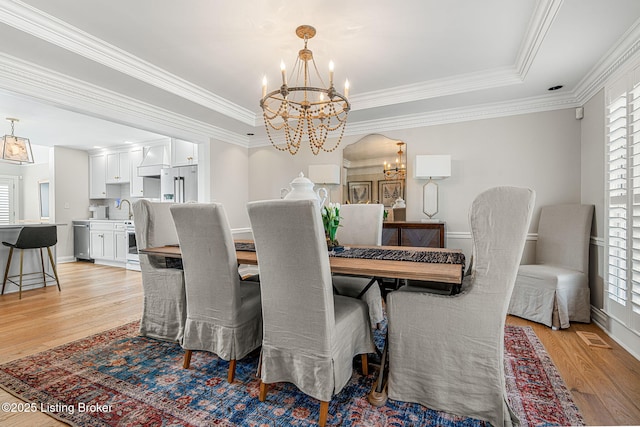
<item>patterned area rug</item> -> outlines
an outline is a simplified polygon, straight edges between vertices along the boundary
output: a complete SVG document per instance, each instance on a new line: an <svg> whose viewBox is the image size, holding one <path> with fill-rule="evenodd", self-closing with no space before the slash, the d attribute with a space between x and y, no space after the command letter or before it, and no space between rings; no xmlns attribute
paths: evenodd
<svg viewBox="0 0 640 427"><path fill-rule="evenodd" d="M0 366L0 387L30 404L14 409L41 411L74 426L313 426L318 418L319 403L288 384L272 385L266 402L262 403L257 399L259 387L256 377L257 354L238 362L235 382L229 385L226 380L228 363L209 353L194 352L190 370L182 369L183 350L177 345L137 336L138 323L133 323ZM505 340L506 374L509 399L523 426L583 425L583 421L554 365L531 328L507 326ZM351 381L330 403L328 426L485 426L484 422L429 410L419 405L390 401L381 408L371 407L366 398L375 376L362 377L356 368Z"/></svg>

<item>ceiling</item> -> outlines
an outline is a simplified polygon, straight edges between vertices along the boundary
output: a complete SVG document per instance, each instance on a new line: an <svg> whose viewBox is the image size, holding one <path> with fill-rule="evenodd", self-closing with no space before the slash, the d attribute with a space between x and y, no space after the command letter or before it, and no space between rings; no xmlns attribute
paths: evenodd
<svg viewBox="0 0 640 427"><path fill-rule="evenodd" d="M267 144L259 104L262 77L266 75L272 89L278 86L280 60L292 67L302 42L294 33L298 24L314 25L318 34L308 42L320 71L328 78L327 63L334 60L336 87L349 78L351 106L347 134L372 133L463 120L579 106L595 93L610 74L640 48L640 0L413 0L400 3L367 0L300 2L281 0L238 1L190 0L186 3L173 0L14 0L0 0L0 77L0 116L20 118L15 135L29 137L33 144L88 148L152 140L164 135L199 142L214 138L248 147ZM558 84L564 87L552 93L547 89Z"/></svg>

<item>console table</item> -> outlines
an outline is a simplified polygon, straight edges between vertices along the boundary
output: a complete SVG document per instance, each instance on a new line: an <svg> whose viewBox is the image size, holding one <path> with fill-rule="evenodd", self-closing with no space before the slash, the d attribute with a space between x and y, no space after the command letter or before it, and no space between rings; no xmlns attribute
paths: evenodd
<svg viewBox="0 0 640 427"><path fill-rule="evenodd" d="M382 246L403 246L426 247L445 248L445 222L433 223L414 222L400 221L383 222L382 239Z"/></svg>

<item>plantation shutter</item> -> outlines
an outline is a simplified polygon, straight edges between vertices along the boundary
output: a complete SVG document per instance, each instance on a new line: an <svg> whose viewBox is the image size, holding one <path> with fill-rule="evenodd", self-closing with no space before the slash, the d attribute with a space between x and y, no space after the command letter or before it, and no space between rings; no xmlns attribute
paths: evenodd
<svg viewBox="0 0 640 427"><path fill-rule="evenodd" d="M640 74L636 71L607 87L606 105L606 170L607 236L606 309L609 314L634 330L640 331L640 78Z"/></svg>
<svg viewBox="0 0 640 427"><path fill-rule="evenodd" d="M640 331L640 71L636 70L632 76L631 84L628 102L628 107L629 111L628 118L630 126L628 132L633 164L632 167L633 172L632 225L632 275L630 295L631 307L631 325L633 330Z"/></svg>
<svg viewBox="0 0 640 427"><path fill-rule="evenodd" d="M14 183L13 179L4 178L0 178L0 224L9 224L14 222Z"/></svg>

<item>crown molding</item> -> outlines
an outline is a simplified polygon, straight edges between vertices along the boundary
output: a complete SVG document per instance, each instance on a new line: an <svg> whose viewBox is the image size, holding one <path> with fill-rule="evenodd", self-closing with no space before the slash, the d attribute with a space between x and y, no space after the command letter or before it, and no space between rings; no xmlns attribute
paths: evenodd
<svg viewBox="0 0 640 427"><path fill-rule="evenodd" d="M524 80L543 42L545 37L562 5L564 0L539 0L531 20L519 51L515 66L519 77Z"/></svg>
<svg viewBox="0 0 640 427"><path fill-rule="evenodd" d="M246 124L254 126L257 119L255 113L164 70L125 51L18 0L1 0L0 17L1 22L53 44L166 91L187 99Z"/></svg>
<svg viewBox="0 0 640 427"><path fill-rule="evenodd" d="M487 71L465 74L382 90L352 95L351 100L354 111L445 96L518 84L523 82L536 55L564 0L538 0L531 20L521 46L514 66L495 69Z"/></svg>
<svg viewBox="0 0 640 427"><path fill-rule="evenodd" d="M398 86L392 88L350 96L350 100L353 110L361 110L416 101L497 87L523 83L513 67L482 72L465 74L408 85Z"/></svg>
<svg viewBox="0 0 640 427"><path fill-rule="evenodd" d="M395 130L399 130L478 120L482 120L517 115L556 110L576 107L580 105L573 94L566 94L562 95L548 95L512 101L476 105L471 107L465 107L386 118L352 123L347 123L344 136L355 136L373 133L383 133ZM251 147L269 146L270 142L266 138L252 139Z"/></svg>
<svg viewBox="0 0 640 427"><path fill-rule="evenodd" d="M562 109L580 106L572 95L562 95L560 96L550 96L534 97L520 100L485 104L468 107L456 108L389 118L380 120L365 121L354 123L348 123L345 132L348 136L366 133L387 132L393 130L399 130L475 120L479 120Z"/></svg>
<svg viewBox="0 0 640 427"><path fill-rule="evenodd" d="M635 63L634 59L640 56L640 20L638 20L621 38L586 75L577 85L575 91L577 99L581 104L585 103L611 79L617 74L623 72L627 72L628 68Z"/></svg>
<svg viewBox="0 0 640 427"><path fill-rule="evenodd" d="M110 90L53 71L0 52L0 87L8 91L28 96L68 110L118 122L122 124L178 137L186 135L194 142L209 142L210 138L214 138L237 145L248 147L248 137L175 113Z"/></svg>

